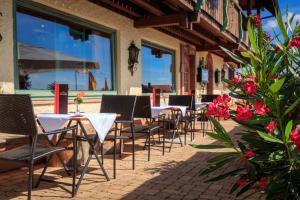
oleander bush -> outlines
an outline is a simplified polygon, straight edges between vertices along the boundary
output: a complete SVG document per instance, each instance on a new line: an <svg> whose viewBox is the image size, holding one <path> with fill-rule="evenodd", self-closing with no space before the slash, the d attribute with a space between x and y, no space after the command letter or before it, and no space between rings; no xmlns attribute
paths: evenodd
<svg viewBox="0 0 300 200"><path fill-rule="evenodd" d="M286 17L286 22L278 10L276 18L281 33L271 38L269 34L263 31L260 16L253 16L248 23L248 32L250 43L250 50L243 52L238 56L226 49L222 48L228 55L240 63L242 68L241 73L235 76L233 80L224 80L229 86L230 93L218 97L208 106L206 114L214 125L214 131L206 134L220 142L220 145L194 145L194 147L203 149L208 148L230 148L234 150L210 159L208 168L201 172L201 175L213 174L217 170L232 163L241 163L235 169L209 179L207 182L216 181L229 177L234 177L236 181L230 192L238 196L242 194L247 197L258 192L264 193L265 199L299 199L300 191L300 129L299 125L300 121L300 50L300 25L295 25L293 16ZM238 141L234 141L219 122L218 118L232 119L245 128L240 134ZM236 106L230 106L234 102Z"/></svg>

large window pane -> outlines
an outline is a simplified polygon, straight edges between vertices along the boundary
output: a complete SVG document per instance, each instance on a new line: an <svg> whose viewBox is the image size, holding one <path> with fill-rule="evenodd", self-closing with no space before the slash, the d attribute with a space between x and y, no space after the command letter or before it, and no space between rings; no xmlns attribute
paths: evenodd
<svg viewBox="0 0 300 200"><path fill-rule="evenodd" d="M174 57L174 53L171 51L165 49L152 46L151 45L143 44L142 47L142 87L143 93L151 93L153 88L161 89L162 92L173 92L175 88L174 77L173 63Z"/></svg>
<svg viewBox="0 0 300 200"><path fill-rule="evenodd" d="M69 84L69 90L89 90L106 91L114 89L113 82L112 51L112 35L71 22L47 15L18 8L17 13L17 43L18 55L19 85L20 89L41 90L46 90L52 88L53 83L58 83Z"/></svg>

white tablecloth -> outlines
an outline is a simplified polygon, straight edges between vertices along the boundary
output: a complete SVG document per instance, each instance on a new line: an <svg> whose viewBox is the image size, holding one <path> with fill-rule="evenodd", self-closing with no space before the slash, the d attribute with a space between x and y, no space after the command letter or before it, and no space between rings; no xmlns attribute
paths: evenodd
<svg viewBox="0 0 300 200"><path fill-rule="evenodd" d="M206 106L210 103L204 102L196 102L195 104L196 110L200 110L206 108Z"/></svg>
<svg viewBox="0 0 300 200"><path fill-rule="evenodd" d="M95 130L101 142L103 142L108 132L114 123L114 122L116 118L116 114L110 113L81 113L82 117L84 117L88 118L91 124ZM53 131L62 128L63 125L73 117L76 115L74 114L39 114L37 117L41 125L46 132Z"/></svg>
<svg viewBox="0 0 300 200"><path fill-rule="evenodd" d="M185 116L187 107L183 106L178 106L166 105L168 106L151 107L151 113L153 118L157 117L161 114L164 114L168 112L168 110L173 109L171 108L180 109L181 111L183 116Z"/></svg>

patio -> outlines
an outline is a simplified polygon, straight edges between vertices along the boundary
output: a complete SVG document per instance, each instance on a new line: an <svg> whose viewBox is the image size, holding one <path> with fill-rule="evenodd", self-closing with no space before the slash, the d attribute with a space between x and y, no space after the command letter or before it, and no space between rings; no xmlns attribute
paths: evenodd
<svg viewBox="0 0 300 200"><path fill-rule="evenodd" d="M126 145L122 160L118 160L117 164L118 172L118 177L107 182L104 176L98 176L103 173L98 169L94 158L90 166L90 173L86 176L84 181L75 198L76 199L199 199L203 200L208 199L235 199L233 195L228 194L234 179L228 179L219 182L205 183L205 177L200 177L199 172L207 166L206 161L220 152L225 152L227 149L213 150L209 151L196 149L188 145L182 147L178 144L174 145L171 152L166 152L165 156L161 156L161 148L157 147L153 148L151 161L147 163L147 151L142 151L143 139L137 139L136 164L136 170L131 170L131 163L130 142ZM70 199L70 195L66 190L70 191L70 185L60 184L64 183L70 184L72 181L72 177L67 177L61 168L50 168L48 173L46 173L46 178L54 180L57 182L42 182L39 188L33 190L32 199ZM27 174L28 170L26 169L17 170L6 173L0 174L0 195L2 200L9 199L27 199L27 193L26 187L27 183ZM216 142L207 136L202 137L202 133L196 133L195 139L192 144L210 144ZM223 121L222 124L232 135L240 129L233 121ZM110 177L113 175L112 165L112 160L110 156L105 156L104 165ZM35 171L36 178L42 169L39 169ZM252 199L259 199L259 196L253 196ZM126 146L129 150L127 157ZM92 171L94 166L98 170Z"/></svg>

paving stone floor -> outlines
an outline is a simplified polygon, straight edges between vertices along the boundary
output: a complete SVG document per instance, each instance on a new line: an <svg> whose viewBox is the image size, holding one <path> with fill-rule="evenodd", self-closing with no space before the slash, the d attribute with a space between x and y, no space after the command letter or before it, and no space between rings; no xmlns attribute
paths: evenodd
<svg viewBox="0 0 300 200"><path fill-rule="evenodd" d="M184 199L189 200L193 199L210 200L219 200L236 199L234 195L229 195L228 192L235 180L231 178L218 182L205 183L208 177L203 177L199 176L200 171L204 169L207 165L206 160L223 152L229 151L228 149L208 150L202 150L196 149L188 145L182 147L178 144L174 145L171 152L166 152L165 156L162 156L161 147L153 147L151 151L151 161L147 162L147 151L144 151L142 146L144 139L140 138L137 143L136 164L136 170L131 170L132 165L130 152L125 151L122 160L117 160L117 178L107 182L101 171L97 169L97 164L95 160L92 161L89 174L84 179L75 199L119 199L130 200L134 199L147 200L161 200L166 199L175 200ZM47 179L55 180L57 182L42 182L39 188L34 189L32 198L45 200L56 199L70 199L71 195L68 193L71 188L71 177L67 177L62 168L50 168L46 175ZM27 169L22 169L0 174L0 200L13 199L26 199ZM196 140L188 144L216 144L216 141L207 136L203 137L201 133L196 133ZM240 128L232 121L221 122L231 134L240 130ZM109 155L105 156L104 165L110 177L112 177L112 159ZM257 194L250 199L262 199L261 194ZM35 171L36 178L41 171L40 168ZM130 150L130 142L124 146ZM231 164L236 165L241 164L238 160L236 163ZM230 166L220 172L229 170Z"/></svg>

